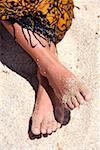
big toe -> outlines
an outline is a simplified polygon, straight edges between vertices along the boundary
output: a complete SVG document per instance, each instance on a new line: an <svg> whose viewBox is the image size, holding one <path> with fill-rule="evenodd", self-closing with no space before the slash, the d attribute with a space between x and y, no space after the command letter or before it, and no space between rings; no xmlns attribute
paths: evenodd
<svg viewBox="0 0 100 150"><path fill-rule="evenodd" d="M32 130L33 134L35 135L39 135L40 133L40 129L38 127L34 127Z"/></svg>
<svg viewBox="0 0 100 150"><path fill-rule="evenodd" d="M85 101L87 101L91 100L92 96L92 92L91 91L88 87L82 86L81 85L80 92L82 96L83 96Z"/></svg>

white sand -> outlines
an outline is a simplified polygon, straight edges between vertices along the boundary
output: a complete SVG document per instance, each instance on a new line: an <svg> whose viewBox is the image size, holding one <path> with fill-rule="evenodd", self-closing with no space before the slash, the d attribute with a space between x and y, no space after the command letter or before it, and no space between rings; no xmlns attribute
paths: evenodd
<svg viewBox="0 0 100 150"><path fill-rule="evenodd" d="M69 68L76 74L81 78L83 78L93 90L93 98L91 102L72 111L72 116L71 120L69 124L47 138L43 138L39 140L35 140L31 141L28 137L27 131L28 129L28 122L32 112L34 100L35 93L31 85L35 85L36 81L34 78L35 72L34 65L31 58L16 44L8 33L4 29L0 28L0 90L0 150L100 150L100 0L75 0L75 5L81 8L79 9L75 8L75 19L71 28L66 35L62 42L58 44L59 57L61 61L65 66ZM30 80L31 84L25 79Z"/></svg>

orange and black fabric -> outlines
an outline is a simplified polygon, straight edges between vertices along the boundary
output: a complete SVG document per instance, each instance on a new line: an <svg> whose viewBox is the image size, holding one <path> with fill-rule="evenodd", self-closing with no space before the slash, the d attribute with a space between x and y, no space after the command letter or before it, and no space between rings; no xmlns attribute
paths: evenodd
<svg viewBox="0 0 100 150"><path fill-rule="evenodd" d="M33 33L36 33L43 38L47 40L48 40L49 44L52 40L56 45L59 41L61 41L64 36L66 32L69 28L72 22L72 19L74 15L73 10L74 7L73 0L0 0L0 20L6 21L6 20L10 22L13 26L14 23L18 23L22 27L22 31L24 35L25 36L23 28L26 28L29 35L29 30L31 30L36 38L37 38L36 34ZM39 42L42 44L40 40ZM26 36L25 39L27 40ZM32 41L31 44L32 46Z"/></svg>

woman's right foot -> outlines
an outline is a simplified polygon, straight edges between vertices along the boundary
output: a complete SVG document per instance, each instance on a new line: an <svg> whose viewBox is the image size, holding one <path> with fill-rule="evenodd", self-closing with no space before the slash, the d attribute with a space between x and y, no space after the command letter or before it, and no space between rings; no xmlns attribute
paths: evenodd
<svg viewBox="0 0 100 150"><path fill-rule="evenodd" d="M88 87L81 81L78 80L71 72L61 65L62 64L57 63L56 66L54 63L54 66L49 67L48 72L47 70L46 76L49 82L49 83L53 89L55 93L58 98L58 99L62 100L63 103L68 105L69 108L73 109L81 104L90 100L92 96L92 94Z"/></svg>
<svg viewBox="0 0 100 150"><path fill-rule="evenodd" d="M49 60L53 60L49 63L49 61L48 60L47 68L43 70L47 70L44 72L44 71L42 72L40 68L40 70L41 74L47 78L51 87L52 87L55 93L58 98L58 100L62 100L62 103L67 104L67 106L71 109L73 109L81 104L90 100L92 96L92 94L89 88L81 81L76 78L74 74L64 67L58 60L56 56L52 53L51 52L52 58ZM54 45L51 45L50 49L54 49Z"/></svg>

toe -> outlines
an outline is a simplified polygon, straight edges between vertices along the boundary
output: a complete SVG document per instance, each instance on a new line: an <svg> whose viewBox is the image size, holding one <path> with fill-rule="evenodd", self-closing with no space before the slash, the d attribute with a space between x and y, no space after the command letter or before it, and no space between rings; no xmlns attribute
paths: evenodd
<svg viewBox="0 0 100 150"><path fill-rule="evenodd" d="M91 99L92 95L92 94L91 90L87 87L83 86L85 87L81 86L80 88L80 92L82 96L83 96L85 101L89 101Z"/></svg>
<svg viewBox="0 0 100 150"><path fill-rule="evenodd" d="M92 92L91 94L87 94L85 97L86 102L87 101L90 101L92 97Z"/></svg>
<svg viewBox="0 0 100 150"><path fill-rule="evenodd" d="M61 128L61 124L59 123L57 123L57 129L60 129Z"/></svg>
<svg viewBox="0 0 100 150"><path fill-rule="evenodd" d="M40 134L40 122L36 121L38 120L34 121L34 118L32 121L32 129L31 129L33 133L33 134L38 135Z"/></svg>
<svg viewBox="0 0 100 150"><path fill-rule="evenodd" d="M84 97L85 101L89 101L91 99L92 95L90 92L82 91L81 90L81 95Z"/></svg>
<svg viewBox="0 0 100 150"><path fill-rule="evenodd" d="M77 100L79 104L83 104L85 102L83 96L78 92L77 92L75 97L76 97Z"/></svg>
<svg viewBox="0 0 100 150"><path fill-rule="evenodd" d="M41 124L41 132L42 134L46 134L47 132L47 128L45 124L44 123L43 121Z"/></svg>
<svg viewBox="0 0 100 150"><path fill-rule="evenodd" d="M47 132L47 134L51 134L53 131L52 132L52 127L48 127Z"/></svg>
<svg viewBox="0 0 100 150"><path fill-rule="evenodd" d="M79 106L79 102L77 101L76 97L73 96L71 100L74 106L77 107Z"/></svg>
<svg viewBox="0 0 100 150"><path fill-rule="evenodd" d="M40 129L36 127L33 129L32 130L33 134L35 135L39 135L40 133Z"/></svg>
<svg viewBox="0 0 100 150"><path fill-rule="evenodd" d="M67 103L67 104L70 109L74 109L74 106L72 102L70 101L72 100L68 100Z"/></svg>
<svg viewBox="0 0 100 150"><path fill-rule="evenodd" d="M42 134L46 134L47 132L48 131L44 128L42 128L41 131Z"/></svg>
<svg viewBox="0 0 100 150"><path fill-rule="evenodd" d="M53 123L53 129L52 127L53 132L54 132L62 126L60 125L62 124L58 123L55 119Z"/></svg>
<svg viewBox="0 0 100 150"><path fill-rule="evenodd" d="M57 123L55 119L52 123L52 129L54 133L57 129Z"/></svg>
<svg viewBox="0 0 100 150"><path fill-rule="evenodd" d="M47 134L51 134L53 131L53 126L52 121L50 122L48 122Z"/></svg>

